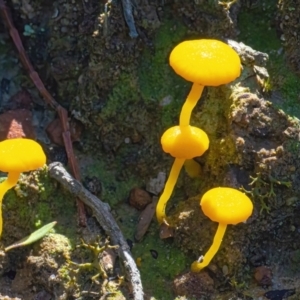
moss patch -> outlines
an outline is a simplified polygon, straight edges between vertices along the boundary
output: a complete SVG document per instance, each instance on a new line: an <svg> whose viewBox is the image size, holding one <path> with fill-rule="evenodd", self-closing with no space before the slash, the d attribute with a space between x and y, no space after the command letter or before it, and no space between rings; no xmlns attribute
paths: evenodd
<svg viewBox="0 0 300 300"><path fill-rule="evenodd" d="M3 240L7 239L11 241L11 239L18 239L20 235L25 236L42 226L56 220L58 222L55 227L55 231L67 235L71 240L75 238L77 223L77 219L76 206L73 197L61 190L57 190L57 186L55 182L49 178L47 167L39 171L33 172L27 175L23 174L20 179L16 187L8 191L4 197L3 208L4 230Z"/></svg>
<svg viewBox="0 0 300 300"><path fill-rule="evenodd" d="M132 254L138 264L141 275L145 293L152 299L163 300L170 300L174 299L174 295L172 293L172 283L176 275L180 273L189 266L190 262L181 250L175 247L172 241L164 240L160 240L158 236L159 229L155 219L144 238L141 242L137 243L134 242L135 227L138 221L139 213L125 205L121 205L118 209L118 213L123 212L123 216L120 216L119 223L126 239L133 241Z"/></svg>
<svg viewBox="0 0 300 300"><path fill-rule="evenodd" d="M108 203L113 207L115 207L120 203L124 202L127 197L128 197L130 189L135 186L139 186L143 185L143 181L140 178L136 177L132 174L125 180L118 180L119 175L114 167L113 163L109 165L103 162L96 160L85 170L85 175L90 177L95 176L100 179L101 183L102 190L101 195L101 200Z"/></svg>

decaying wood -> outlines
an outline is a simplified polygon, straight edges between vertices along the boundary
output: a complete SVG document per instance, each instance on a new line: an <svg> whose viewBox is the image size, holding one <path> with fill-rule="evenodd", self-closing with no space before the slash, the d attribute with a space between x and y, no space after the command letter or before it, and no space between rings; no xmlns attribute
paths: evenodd
<svg viewBox="0 0 300 300"><path fill-rule="evenodd" d="M126 274L131 284L134 297L135 300L140 300L144 299L143 294L143 290L139 271L134 260L131 255L129 247L120 229L110 211L109 205L101 201L101 200L84 188L80 182L72 177L65 169L61 163L56 162L49 165L49 172L50 176L58 181L66 189L72 194L80 199L84 203L92 209L97 220L106 233L110 238L111 242L115 245L119 245L118 254L124 265Z"/></svg>

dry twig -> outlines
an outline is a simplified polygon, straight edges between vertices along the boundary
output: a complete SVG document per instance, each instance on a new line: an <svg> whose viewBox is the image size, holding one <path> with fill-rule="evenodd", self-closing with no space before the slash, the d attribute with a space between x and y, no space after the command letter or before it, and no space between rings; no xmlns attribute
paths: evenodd
<svg viewBox="0 0 300 300"><path fill-rule="evenodd" d="M129 247L120 229L110 211L109 205L103 202L83 187L81 183L72 177L65 169L61 163L55 162L49 165L49 172L50 176L62 184L70 193L79 198L84 203L92 209L96 218L114 245L119 245L118 254L124 265L126 274L131 284L135 300L143 300L143 290L139 271L134 260L131 255Z"/></svg>

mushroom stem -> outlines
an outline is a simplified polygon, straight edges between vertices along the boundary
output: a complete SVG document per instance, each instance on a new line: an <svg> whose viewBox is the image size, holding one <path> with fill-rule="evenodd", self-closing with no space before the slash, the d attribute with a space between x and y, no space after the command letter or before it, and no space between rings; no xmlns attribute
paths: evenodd
<svg viewBox="0 0 300 300"><path fill-rule="evenodd" d="M165 211L167 203L172 193L178 177L181 169L184 163L185 159L183 159L175 158L174 162L169 175L167 182L166 182L164 190L159 199L158 203L156 207L156 216L159 223L160 225L166 218L166 216Z"/></svg>
<svg viewBox="0 0 300 300"><path fill-rule="evenodd" d="M179 124L181 128L189 125L190 123L190 119L191 113L193 109L197 103L198 100L200 99L204 86L196 83L193 83L190 93L189 93L185 102L182 108L180 116Z"/></svg>
<svg viewBox="0 0 300 300"><path fill-rule="evenodd" d="M214 238L213 243L205 255L201 262L196 261L192 263L191 267L191 271L194 272L198 272L200 271L208 265L214 256L217 252L220 246L227 227L227 225L225 224L219 223L217 231Z"/></svg>
<svg viewBox="0 0 300 300"><path fill-rule="evenodd" d="M4 194L11 188L17 184L20 174L20 172L9 172L6 180L0 184L0 238L2 234L3 221L2 218L2 202Z"/></svg>

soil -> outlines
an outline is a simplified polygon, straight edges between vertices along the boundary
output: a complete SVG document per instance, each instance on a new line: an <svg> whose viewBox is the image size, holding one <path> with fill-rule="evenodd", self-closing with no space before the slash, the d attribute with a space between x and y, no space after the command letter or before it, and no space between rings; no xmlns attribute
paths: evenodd
<svg viewBox="0 0 300 300"><path fill-rule="evenodd" d="M109 205L130 246L141 274L146 299L225 299L284 299L295 300L300 298L300 238L300 200L299 163L300 133L299 25L298 18L300 11L297 1L226 1L132 0L134 22L138 36L134 37L124 17L123 1L75 0L13 0L6 3L10 9L14 23L21 36L24 47L46 87L57 101L68 110L73 132L73 142L84 185ZM123 267L107 237L87 207L87 227L79 226L74 198L51 179L46 168L22 176L17 186L5 195L3 206L4 229L0 244L0 299L131 299L132 295ZM152 189L155 179L169 172L173 160L161 150L160 137L165 130L177 123L182 104L191 85L174 73L168 64L168 56L173 47L181 41L193 38L217 38L228 42L240 55L243 67L241 76L230 85L206 88L192 115L191 123L203 129L210 137L210 149L201 157L195 158L197 174L189 169L182 171L167 208L167 214L174 229L167 239L159 239L159 227L155 221L143 228L143 235L136 240L140 211L130 205L129 197L132 190L148 189L154 202L159 191ZM58 161L66 164L66 153L56 132L47 126L57 117L40 96L20 62L6 28L0 23L0 114L25 108L33 116L31 132L44 147L49 162ZM190 273L190 264L206 252L212 242L217 224L205 217L199 207L199 200L206 191L215 186L228 186L243 190L254 203L254 212L246 223L228 227L221 248L211 263L202 273ZM53 231L35 243L5 252L4 248L54 220L58 221Z"/></svg>

